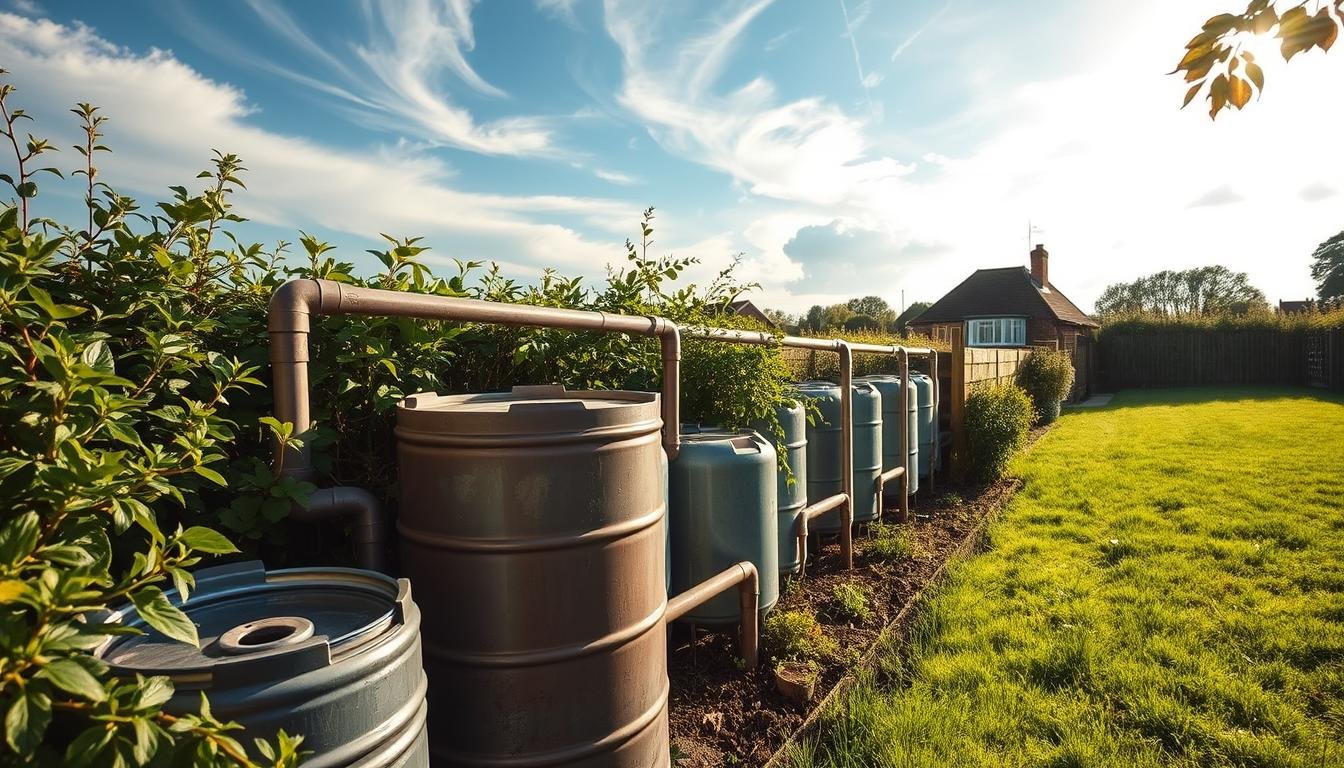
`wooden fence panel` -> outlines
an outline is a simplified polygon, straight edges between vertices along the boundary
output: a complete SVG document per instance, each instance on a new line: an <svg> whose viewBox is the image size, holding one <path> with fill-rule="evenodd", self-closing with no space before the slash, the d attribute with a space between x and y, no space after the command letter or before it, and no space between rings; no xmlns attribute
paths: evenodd
<svg viewBox="0 0 1344 768"><path fill-rule="evenodd" d="M1333 351L1340 345L1332 338L1342 334L1332 331L1306 333L1265 330L1195 330L1115 331L1104 334L1097 347L1104 383L1109 389L1222 385L1300 385L1308 383L1312 370L1319 370L1333 360L1344 360L1344 356L1334 354L1330 360L1321 359L1313 369L1312 349ZM1327 337L1318 342L1310 339L1314 335Z"/></svg>

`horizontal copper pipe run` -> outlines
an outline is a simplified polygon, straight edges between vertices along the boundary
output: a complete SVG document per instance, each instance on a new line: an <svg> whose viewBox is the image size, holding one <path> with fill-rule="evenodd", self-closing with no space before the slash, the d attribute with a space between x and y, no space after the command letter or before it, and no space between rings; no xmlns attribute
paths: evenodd
<svg viewBox="0 0 1344 768"><path fill-rule="evenodd" d="M668 600L664 620L669 624L734 586L738 588L741 629L741 650L747 669L754 669L758 666L759 632L758 620L759 602L759 575L754 565L747 560L736 564Z"/></svg>
<svg viewBox="0 0 1344 768"><path fill-rule="evenodd" d="M797 523L796 540L797 553L800 564L799 578L806 577L807 541L810 534L809 523L823 514L839 507L847 506L849 499L845 493L833 495L806 507L800 511Z"/></svg>
<svg viewBox="0 0 1344 768"><path fill-rule="evenodd" d="M269 304L268 324L276 419L293 424L293 434L303 436L312 428L308 368L311 315L337 315L387 316L651 336L660 339L663 363L661 410L663 422L663 444L669 459L675 459L680 450L679 405L680 334L675 322L656 316L634 316L483 301L350 286L327 280L300 279L287 282L276 290ZM360 489L332 488L314 494L307 507L294 513L301 521L351 515L356 518L356 542L361 565L368 568L383 568L384 535L380 508L375 497ZM311 450L306 440L300 449L290 449L276 443L274 465L285 473L304 479L312 477Z"/></svg>
<svg viewBox="0 0 1344 768"><path fill-rule="evenodd" d="M887 483L904 476L906 472L906 467L898 466L881 474L878 478L876 484L876 489L879 493Z"/></svg>

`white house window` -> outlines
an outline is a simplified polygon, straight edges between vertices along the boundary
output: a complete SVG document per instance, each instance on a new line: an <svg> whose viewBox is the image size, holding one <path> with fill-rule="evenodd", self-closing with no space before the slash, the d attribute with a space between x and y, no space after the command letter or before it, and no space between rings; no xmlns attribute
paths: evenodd
<svg viewBox="0 0 1344 768"><path fill-rule="evenodd" d="M968 320L966 333L968 346L1025 346L1026 322L1025 318L985 318Z"/></svg>

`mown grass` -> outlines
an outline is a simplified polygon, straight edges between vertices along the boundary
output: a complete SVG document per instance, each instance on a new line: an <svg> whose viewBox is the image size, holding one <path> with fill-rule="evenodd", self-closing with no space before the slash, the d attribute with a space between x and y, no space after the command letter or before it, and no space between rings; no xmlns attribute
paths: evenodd
<svg viewBox="0 0 1344 768"><path fill-rule="evenodd" d="M1301 390L1203 390L1123 392L1108 409L1072 412L1012 467L1026 484L988 533L988 550L954 567L943 588L925 605L906 647L885 647L879 671L854 688L821 725L819 741L794 751L795 766L1344 766L1344 401Z"/></svg>

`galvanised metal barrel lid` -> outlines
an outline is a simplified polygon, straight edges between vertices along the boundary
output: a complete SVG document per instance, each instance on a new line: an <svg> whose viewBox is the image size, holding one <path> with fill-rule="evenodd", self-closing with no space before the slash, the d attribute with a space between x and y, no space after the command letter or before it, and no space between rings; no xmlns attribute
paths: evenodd
<svg viewBox="0 0 1344 768"><path fill-rule="evenodd" d="M409 584L375 572L341 568L300 568L267 572L260 560L203 569L195 574L196 586L181 609L196 626L202 647L196 648L166 636L146 625L131 606L122 607L101 620L135 627L145 634L113 637L95 652L119 674L167 675L188 683L226 685L245 684L269 677L285 679L332 664L387 637L404 624L404 609L411 601ZM176 591L167 591L167 596L176 603Z"/></svg>
<svg viewBox="0 0 1344 768"><path fill-rule="evenodd" d="M459 435L544 434L589 430L616 426L627 427L644 421L652 429L661 425L658 393L619 390L587 391L568 391L561 385L538 385L534 386L517 386L508 392L449 395L420 393L409 396L398 404L397 427L399 435L403 430Z"/></svg>

